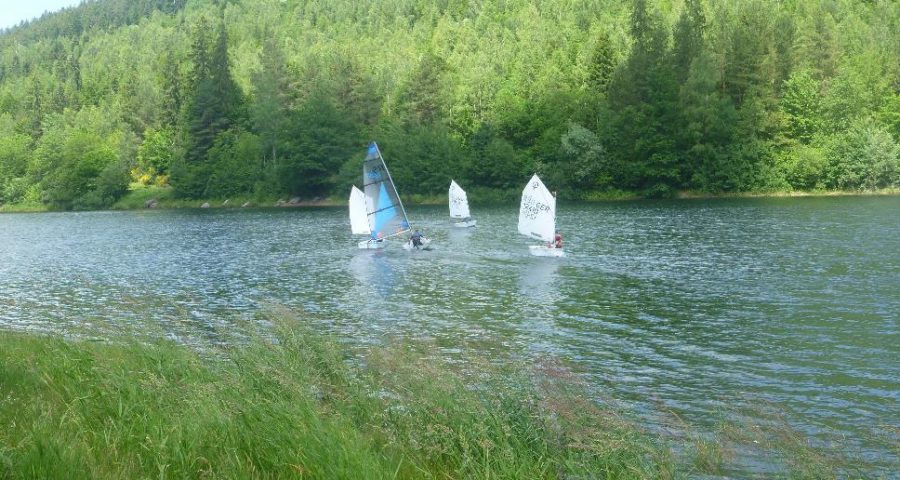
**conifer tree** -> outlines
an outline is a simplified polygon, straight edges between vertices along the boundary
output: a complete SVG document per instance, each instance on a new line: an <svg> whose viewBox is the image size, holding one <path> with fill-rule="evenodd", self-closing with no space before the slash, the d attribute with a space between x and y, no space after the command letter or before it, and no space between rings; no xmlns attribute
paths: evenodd
<svg viewBox="0 0 900 480"><path fill-rule="evenodd" d="M191 197L203 195L207 188L211 173L208 153L215 143L217 136L243 123L245 117L242 94L231 75L229 63L227 37L224 22L220 21L217 31L216 39L211 51L203 52L207 47L206 34L204 30L205 22L201 21L191 55L194 64L193 79L193 96L189 100L185 116L187 136L185 157L182 168L173 169L173 182L181 195Z"/></svg>

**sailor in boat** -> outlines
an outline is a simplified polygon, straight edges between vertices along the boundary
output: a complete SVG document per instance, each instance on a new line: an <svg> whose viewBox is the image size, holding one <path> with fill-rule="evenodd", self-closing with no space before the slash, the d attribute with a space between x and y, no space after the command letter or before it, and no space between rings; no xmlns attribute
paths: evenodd
<svg viewBox="0 0 900 480"><path fill-rule="evenodd" d="M372 232L371 234L371 238L368 242L377 243L384 242L383 233L379 231L380 232Z"/></svg>
<svg viewBox="0 0 900 480"><path fill-rule="evenodd" d="M552 246L552 247L560 249L564 248L563 247L563 242L562 237L558 229L557 231L556 229L554 239ZM555 200L557 197L557 192L553 190L552 194Z"/></svg>
<svg viewBox="0 0 900 480"><path fill-rule="evenodd" d="M417 228L414 233L411 235L409 240L414 248L419 249L423 244L424 235Z"/></svg>
<svg viewBox="0 0 900 480"><path fill-rule="evenodd" d="M558 248L560 249L563 248L563 240L561 235L558 229L555 233L554 240L553 242L548 242L547 248Z"/></svg>

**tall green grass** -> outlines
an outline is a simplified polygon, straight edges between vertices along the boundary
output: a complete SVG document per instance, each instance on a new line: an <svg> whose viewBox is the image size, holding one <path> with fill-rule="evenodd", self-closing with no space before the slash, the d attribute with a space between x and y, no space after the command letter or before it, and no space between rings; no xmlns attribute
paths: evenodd
<svg viewBox="0 0 900 480"><path fill-rule="evenodd" d="M363 478L658 479L723 473L725 458L716 441L687 441L681 448L632 424L614 409L598 406L576 374L551 358L529 364L489 362L474 356L461 363L446 362L427 345L398 344L366 348L348 346L285 311L274 311L259 319L266 328L246 327L237 330L220 346L188 347L135 331L105 342L6 333L0 339L0 479L39 478ZM805 470L830 475L831 470Z"/></svg>
<svg viewBox="0 0 900 480"><path fill-rule="evenodd" d="M550 363L529 371L495 369L483 363L475 376L464 375L424 350L399 346L374 348L360 354L282 313L269 319L274 327L266 332L247 330L240 346L199 351L175 343L117 339L111 343L11 334L0 339L0 478L596 478L656 478L667 475L660 457L666 454L634 426L589 401L567 371Z"/></svg>

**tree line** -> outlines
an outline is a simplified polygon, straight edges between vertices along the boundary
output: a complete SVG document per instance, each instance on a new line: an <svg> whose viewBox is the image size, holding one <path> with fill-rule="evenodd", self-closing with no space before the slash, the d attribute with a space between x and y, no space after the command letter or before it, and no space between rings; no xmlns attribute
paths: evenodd
<svg viewBox="0 0 900 480"><path fill-rule="evenodd" d="M529 0L438 2L419 0L229 0L95 0L0 32L0 203L37 204L59 209L108 207L136 184L170 186L182 198L291 195L310 198L344 194L359 179L365 144L379 141L401 193L430 195L444 193L452 177L479 196L516 190L535 171L566 198L582 198L606 191L626 191L665 197L681 190L712 192L837 189L862 190L900 187L900 10L892 0L729 0L721 2L702 0Z"/></svg>

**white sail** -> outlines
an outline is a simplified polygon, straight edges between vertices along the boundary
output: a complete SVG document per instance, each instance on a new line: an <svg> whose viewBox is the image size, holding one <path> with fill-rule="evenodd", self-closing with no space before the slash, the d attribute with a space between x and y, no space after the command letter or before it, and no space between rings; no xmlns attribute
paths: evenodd
<svg viewBox="0 0 900 480"><path fill-rule="evenodd" d="M528 183L523 191L520 207L518 227L518 231L523 235L548 242L553 241L555 232L555 219L556 199L543 184L539 177L535 174Z"/></svg>
<svg viewBox="0 0 900 480"><path fill-rule="evenodd" d="M371 235L371 229L368 222L367 205L365 194L355 186L353 185L349 199L349 213L352 233L356 235Z"/></svg>
<svg viewBox="0 0 900 480"><path fill-rule="evenodd" d="M460 218L462 219L470 217L470 212L466 193L455 181L451 180L449 191L449 202L450 218Z"/></svg>

